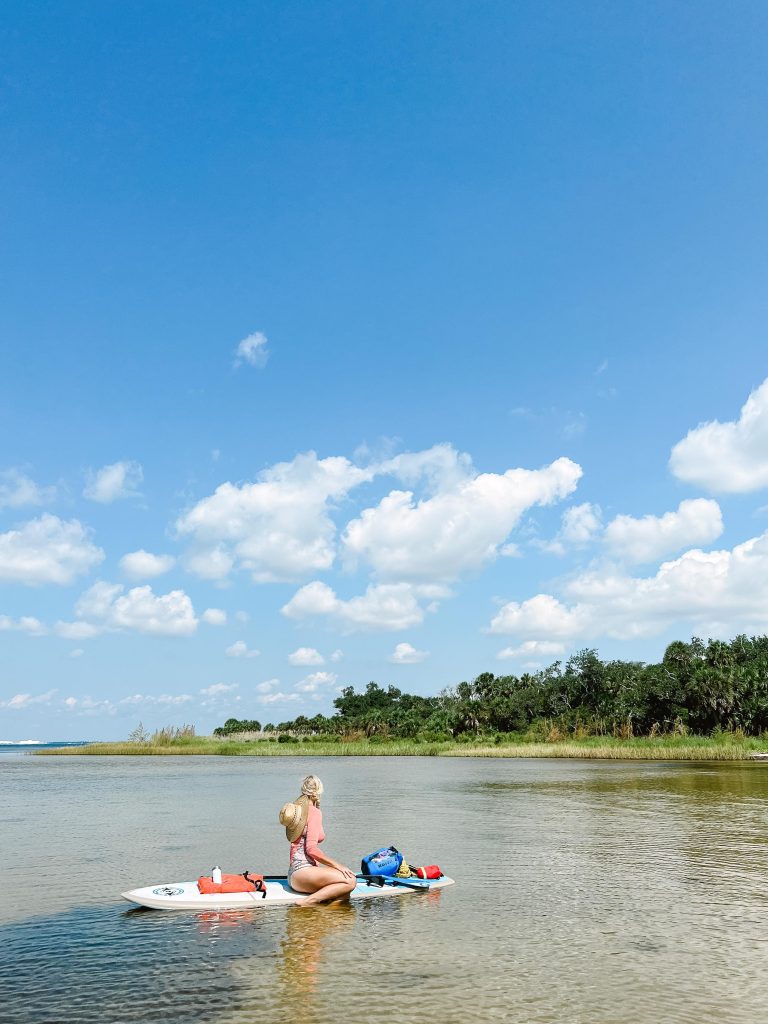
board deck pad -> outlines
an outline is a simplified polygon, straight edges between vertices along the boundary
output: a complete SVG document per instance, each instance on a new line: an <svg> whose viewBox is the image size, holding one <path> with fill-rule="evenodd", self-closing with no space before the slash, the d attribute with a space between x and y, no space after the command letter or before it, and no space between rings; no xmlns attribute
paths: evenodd
<svg viewBox="0 0 768 1024"><path fill-rule="evenodd" d="M152 885L123 892L122 897L130 902L149 908L164 910L188 910L263 909L274 906L287 906L298 902L306 895L293 890L286 879L266 880L266 897L259 892L200 894L196 881ZM357 885L350 895L350 900L398 896L415 893L416 889L397 884L371 885L364 880L358 880ZM420 882L418 888L432 891L454 884L454 879L444 876L439 879Z"/></svg>

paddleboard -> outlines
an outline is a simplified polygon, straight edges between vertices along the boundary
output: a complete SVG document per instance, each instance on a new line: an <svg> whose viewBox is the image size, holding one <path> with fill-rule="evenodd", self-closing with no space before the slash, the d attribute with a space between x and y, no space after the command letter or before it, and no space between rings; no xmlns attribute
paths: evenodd
<svg viewBox="0 0 768 1024"><path fill-rule="evenodd" d="M286 879L265 880L266 896L258 892L250 892L219 894L200 894L196 881L151 885L121 893L122 897L132 903L149 908L163 910L194 910L263 909L276 906L287 906L298 902L306 895L293 890ZM362 879L349 896L354 901L375 898L400 896L420 890L400 884L370 885ZM444 876L439 879L418 882L420 889L435 890L454 884L454 879Z"/></svg>

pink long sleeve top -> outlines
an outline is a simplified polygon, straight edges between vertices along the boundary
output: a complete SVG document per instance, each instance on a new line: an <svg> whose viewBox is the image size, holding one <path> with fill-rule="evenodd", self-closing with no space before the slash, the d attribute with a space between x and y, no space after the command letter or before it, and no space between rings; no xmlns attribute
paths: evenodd
<svg viewBox="0 0 768 1024"><path fill-rule="evenodd" d="M309 802L307 823L304 831L300 837L291 844L290 857L292 865L300 863L304 858L312 865L316 865L316 857L319 852L318 846L325 840L322 824L322 814L319 808Z"/></svg>

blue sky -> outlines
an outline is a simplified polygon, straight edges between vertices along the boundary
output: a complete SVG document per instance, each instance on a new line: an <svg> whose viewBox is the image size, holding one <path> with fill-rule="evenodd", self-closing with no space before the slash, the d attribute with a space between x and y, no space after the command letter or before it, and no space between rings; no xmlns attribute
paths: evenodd
<svg viewBox="0 0 768 1024"><path fill-rule="evenodd" d="M655 660L671 638L768 629L768 364L765 335L768 12L763 4L377 3L283 4L13 4L4 18L0 254L0 739L121 737L137 723L193 722L204 732L231 715L275 722L330 709L337 686L375 680L428 694L485 670L518 672L593 645L606 656Z"/></svg>

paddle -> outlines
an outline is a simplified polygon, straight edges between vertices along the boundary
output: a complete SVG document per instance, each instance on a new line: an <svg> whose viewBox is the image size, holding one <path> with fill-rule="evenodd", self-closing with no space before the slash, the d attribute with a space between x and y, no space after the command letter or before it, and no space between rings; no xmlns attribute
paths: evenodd
<svg viewBox="0 0 768 1024"><path fill-rule="evenodd" d="M418 891L428 890L430 887L428 882L406 879L393 876L389 876L362 874L357 874L356 878L366 881L369 885L374 884L381 886L388 884L394 885L398 885Z"/></svg>
<svg viewBox="0 0 768 1024"><path fill-rule="evenodd" d="M383 886L387 884L403 886L418 891L424 891L430 888L428 882L409 879L398 878L393 876L388 876L361 874L357 874L355 878L366 881L369 885L373 884ZM276 876L272 876L264 875L264 882L270 881L279 882L288 880L288 875Z"/></svg>

